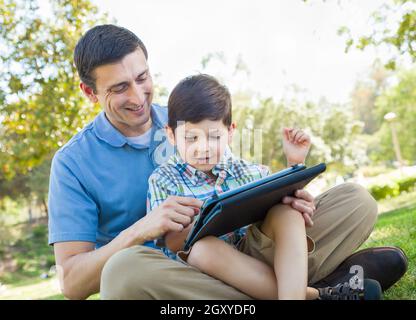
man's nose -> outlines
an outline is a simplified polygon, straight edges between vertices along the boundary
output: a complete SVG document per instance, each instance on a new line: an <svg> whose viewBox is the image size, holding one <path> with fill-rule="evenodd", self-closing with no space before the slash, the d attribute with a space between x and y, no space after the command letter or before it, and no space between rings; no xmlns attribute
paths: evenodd
<svg viewBox="0 0 416 320"><path fill-rule="evenodd" d="M129 92L130 97L129 95L130 103L131 103L135 105L139 105L139 106L143 105L146 100L146 94L142 87L140 85L134 84L131 88Z"/></svg>

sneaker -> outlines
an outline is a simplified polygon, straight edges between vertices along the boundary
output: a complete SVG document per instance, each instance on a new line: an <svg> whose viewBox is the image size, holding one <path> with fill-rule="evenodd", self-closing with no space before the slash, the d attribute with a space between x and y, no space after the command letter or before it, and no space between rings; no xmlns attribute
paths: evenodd
<svg viewBox="0 0 416 320"><path fill-rule="evenodd" d="M378 281L371 279L365 279L362 287L353 285L349 282L340 283L333 287L316 288L319 292L319 300L382 300L382 292L381 287Z"/></svg>
<svg viewBox="0 0 416 320"><path fill-rule="evenodd" d="M370 248L361 250L351 255L338 266L331 274L320 280L310 285L314 287L324 287L333 286L346 281L345 278L351 272L350 269L354 266L361 266L363 270L363 278L368 278L376 280L380 283L382 290L385 291L397 282L406 272L408 268L408 259L403 250L397 247L379 247L375 248Z"/></svg>

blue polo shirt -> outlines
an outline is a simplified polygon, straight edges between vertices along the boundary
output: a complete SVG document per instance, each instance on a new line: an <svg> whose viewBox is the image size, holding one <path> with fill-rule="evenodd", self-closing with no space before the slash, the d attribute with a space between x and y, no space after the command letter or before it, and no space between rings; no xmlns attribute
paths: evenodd
<svg viewBox="0 0 416 320"><path fill-rule="evenodd" d="M97 117L57 152L53 159L51 168L49 192L49 244L68 241L83 241L95 243L97 248L108 243L121 232L146 215L146 199L148 187L148 178L155 168L166 160L173 152L173 148L168 142L163 128L167 121L167 108L152 103L151 109L152 125L151 141L149 146L135 145L127 140L107 119L103 111ZM153 242L149 241L146 245L153 246Z"/></svg>

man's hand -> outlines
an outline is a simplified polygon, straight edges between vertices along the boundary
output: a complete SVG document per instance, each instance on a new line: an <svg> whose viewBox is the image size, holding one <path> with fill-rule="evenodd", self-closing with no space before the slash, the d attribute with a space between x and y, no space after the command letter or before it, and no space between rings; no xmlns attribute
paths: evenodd
<svg viewBox="0 0 416 320"><path fill-rule="evenodd" d="M133 233L133 239L139 239L144 242L153 240L169 232L180 232L192 222L194 216L199 213L199 210L203 203L202 201L197 199L188 197L170 196L163 203L133 225L131 229Z"/></svg>
<svg viewBox="0 0 416 320"><path fill-rule="evenodd" d="M310 149L311 144L311 140L309 135L303 131L299 129L289 128L283 128L283 151L287 159L288 166L301 163L305 163L306 157Z"/></svg>
<svg viewBox="0 0 416 320"><path fill-rule="evenodd" d="M312 218L316 210L314 202L314 197L309 193L305 190L297 190L294 197L287 196L283 198L282 203L290 205L294 209L301 213L305 221L306 227L312 227L313 223Z"/></svg>

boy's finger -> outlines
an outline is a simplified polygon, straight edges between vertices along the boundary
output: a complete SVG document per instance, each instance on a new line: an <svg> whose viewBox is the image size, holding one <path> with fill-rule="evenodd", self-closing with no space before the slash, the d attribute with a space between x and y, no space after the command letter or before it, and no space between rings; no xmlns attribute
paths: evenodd
<svg viewBox="0 0 416 320"><path fill-rule="evenodd" d="M294 142L297 142L299 138L302 134L302 131L301 130L297 130L295 134L294 135Z"/></svg>
<svg viewBox="0 0 416 320"><path fill-rule="evenodd" d="M304 213L302 214L305 221L305 223L308 227L312 227L314 224L310 216L308 215L310 214Z"/></svg>
<svg viewBox="0 0 416 320"><path fill-rule="evenodd" d="M312 202L314 201L314 197L308 192L307 191L302 189L298 189L297 191L296 189L295 196L298 198L303 199L307 201Z"/></svg>
<svg viewBox="0 0 416 320"><path fill-rule="evenodd" d="M200 200L195 198L189 197L173 196L172 199L173 199L178 203L182 205L196 207L194 208L199 208L202 206L203 202L203 201Z"/></svg>
<svg viewBox="0 0 416 320"><path fill-rule="evenodd" d="M190 224L192 220L191 217L188 216L177 212L173 212L170 216L171 220L177 223L179 223L183 225L185 227Z"/></svg>
<svg viewBox="0 0 416 320"><path fill-rule="evenodd" d="M174 206L173 210L178 213L182 215L184 215L188 216L193 217L196 213L194 209L194 207L185 206L178 204Z"/></svg>
<svg viewBox="0 0 416 320"><path fill-rule="evenodd" d="M285 204L291 204L295 199L295 198L287 196L286 196L282 199L282 203Z"/></svg>
<svg viewBox="0 0 416 320"><path fill-rule="evenodd" d="M301 143L307 140L307 135L305 133L301 133L301 135L297 138L297 142L300 143Z"/></svg>

